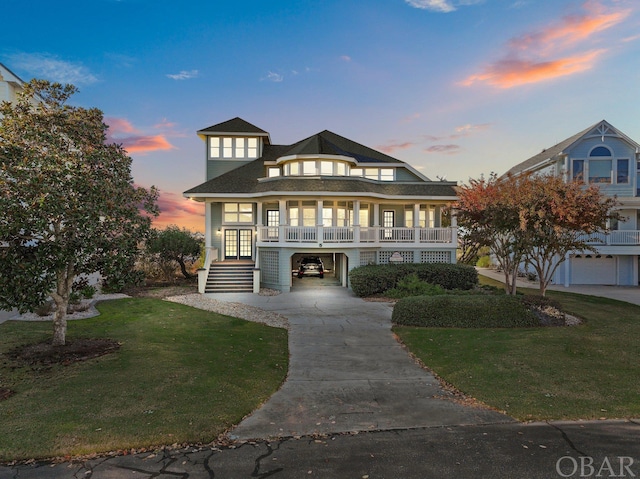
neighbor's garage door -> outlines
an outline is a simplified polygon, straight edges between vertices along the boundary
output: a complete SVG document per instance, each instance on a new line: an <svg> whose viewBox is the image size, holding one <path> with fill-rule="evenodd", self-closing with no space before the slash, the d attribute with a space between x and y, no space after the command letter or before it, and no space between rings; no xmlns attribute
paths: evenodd
<svg viewBox="0 0 640 479"><path fill-rule="evenodd" d="M571 258L571 284L591 284L612 285L616 285L615 276L615 260L612 256L589 255L582 255Z"/></svg>

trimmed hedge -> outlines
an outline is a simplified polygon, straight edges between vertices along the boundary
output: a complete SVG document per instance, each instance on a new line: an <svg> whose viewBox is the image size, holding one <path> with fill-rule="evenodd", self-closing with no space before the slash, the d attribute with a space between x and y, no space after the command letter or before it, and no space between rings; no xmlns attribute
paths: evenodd
<svg viewBox="0 0 640 479"><path fill-rule="evenodd" d="M505 295L461 295L450 294L437 296L420 296L404 298L397 302L393 310L392 321L397 324L402 325L428 327L485 328L535 327L539 325L539 319L517 298Z"/></svg>
<svg viewBox="0 0 640 479"><path fill-rule="evenodd" d="M438 285L448 290L458 289L465 290L471 289L478 284L478 274L474 267L468 265L440 263L400 263L402 264L368 265L355 268L349 273L351 288L357 296L364 297L382 293L397 286L399 281L412 274L416 274L419 279L425 282Z"/></svg>

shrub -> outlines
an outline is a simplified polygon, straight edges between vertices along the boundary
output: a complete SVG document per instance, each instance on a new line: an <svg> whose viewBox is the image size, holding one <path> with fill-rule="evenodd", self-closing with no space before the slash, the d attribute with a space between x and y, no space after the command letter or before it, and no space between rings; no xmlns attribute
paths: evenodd
<svg viewBox="0 0 640 479"><path fill-rule="evenodd" d="M536 316L517 298L511 296L477 295L459 295L449 294L438 296L420 296L401 299L394 307L392 318L393 322L397 324L412 326L435 327L479 328L497 328L530 327L537 326L539 322Z"/></svg>
<svg viewBox="0 0 640 479"><path fill-rule="evenodd" d="M459 289L468 290L478 284L478 274L474 267L466 265L441 263L401 263L403 264L369 265L354 268L350 273L350 281L351 287L355 294L362 297L383 293L396 287L402 279L412 274L416 274L419 279L424 282L438 285L447 290Z"/></svg>
<svg viewBox="0 0 640 479"><path fill-rule="evenodd" d="M412 273L399 281L396 287L385 292L385 296L392 298L402 298L412 296L419 296L423 295L428 296L442 294L446 292L441 286L424 282L418 278L417 274Z"/></svg>
<svg viewBox="0 0 640 479"><path fill-rule="evenodd" d="M485 256L481 256L478 260L476 264L477 267L483 268L487 268L491 266L491 261L490 256L486 255Z"/></svg>

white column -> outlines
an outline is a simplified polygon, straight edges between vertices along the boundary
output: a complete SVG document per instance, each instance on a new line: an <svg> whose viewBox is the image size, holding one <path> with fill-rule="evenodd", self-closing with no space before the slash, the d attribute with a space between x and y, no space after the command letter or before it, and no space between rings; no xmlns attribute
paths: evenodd
<svg viewBox="0 0 640 479"><path fill-rule="evenodd" d="M285 227L288 223L287 212L286 208L287 204L286 200L282 199L279 199L279 217L278 238L278 242L282 243L286 241L285 234Z"/></svg>
<svg viewBox="0 0 640 479"><path fill-rule="evenodd" d="M256 205L256 225L260 227L260 226L264 226L263 219L263 203L261 202L257 202Z"/></svg>
<svg viewBox="0 0 640 479"><path fill-rule="evenodd" d="M316 241L319 243L323 243L324 238L323 223L323 199L317 200L316 227Z"/></svg>
<svg viewBox="0 0 640 479"><path fill-rule="evenodd" d="M212 247L212 203L209 201L205 201L205 247Z"/></svg>
<svg viewBox="0 0 640 479"><path fill-rule="evenodd" d="M379 204L377 203L374 204L373 213L374 216L373 221L373 226L375 227L380 226L380 220L379 209L380 211Z"/></svg>
<svg viewBox="0 0 640 479"><path fill-rule="evenodd" d="M354 237L353 241L357 244L360 243L360 200L354 200L353 207L353 219ZM346 255L345 258L346 261Z"/></svg>
<svg viewBox="0 0 640 479"><path fill-rule="evenodd" d="M414 237L414 243L419 243L420 241L420 230L419 219L420 205L419 203L415 203L413 209L413 215ZM420 262L414 259L414 262ZM415 254L419 254L418 252Z"/></svg>

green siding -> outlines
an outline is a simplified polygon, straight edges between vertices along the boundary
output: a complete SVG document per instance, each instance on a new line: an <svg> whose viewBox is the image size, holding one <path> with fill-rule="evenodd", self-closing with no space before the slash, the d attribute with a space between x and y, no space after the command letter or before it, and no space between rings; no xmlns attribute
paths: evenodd
<svg viewBox="0 0 640 479"><path fill-rule="evenodd" d="M222 175L230 171L243 166L254 161L220 160L207 160L207 181Z"/></svg>
<svg viewBox="0 0 640 479"><path fill-rule="evenodd" d="M217 233L218 229L220 229L222 222L222 203L213 203L211 209L211 238L212 246L218 249L219 253L218 260L221 260L223 255L222 246L222 235Z"/></svg>
<svg viewBox="0 0 640 479"><path fill-rule="evenodd" d="M396 171L396 181L424 181L409 170L404 168L397 168Z"/></svg>

